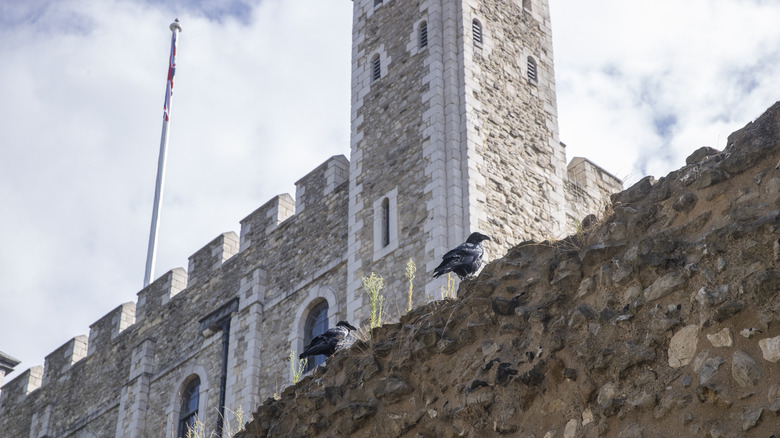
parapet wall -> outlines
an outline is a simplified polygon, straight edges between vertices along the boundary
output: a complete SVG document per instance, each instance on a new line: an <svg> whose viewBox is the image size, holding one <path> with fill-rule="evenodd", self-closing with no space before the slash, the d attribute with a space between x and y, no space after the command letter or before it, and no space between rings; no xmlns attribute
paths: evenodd
<svg viewBox="0 0 780 438"><path fill-rule="evenodd" d="M233 294L261 287L273 295L310 280L343 260L341 249L346 247L347 186L349 162L342 154L331 158L296 182L296 201L288 194L278 195L241 221L241 235L226 231L188 257L188 269L175 268L160 276L138 293L137 303L124 303L91 324L89 334L74 337L46 357L44 366L32 367L3 386L0 396L0 414L24 404L25 399L37 406L35 399L45 399L73 384L69 381L74 367L88 357L107 369L116 365L118 345L130 355L130 347L143 344L154 331L164 317L172 300L181 294L188 295L188 291L196 289L200 295L215 294L209 283L216 275L238 285L234 288L222 288ZM101 375L94 376L95 381L107 386L116 386L117 391L128 380L137 378L139 373L148 372L148 360L142 364L133 356L133 377L127 373L112 382L100 382ZM45 396L27 397L41 389L47 390ZM311 239L313 235L323 236L325 240ZM265 269L271 269L273 273L266 278ZM286 271L298 271L291 276Z"/></svg>
<svg viewBox="0 0 780 438"><path fill-rule="evenodd" d="M564 184L566 200L567 229L571 232L576 232L581 220L587 215L592 214L604 213L604 209L609 205L610 195L622 191L622 181L588 159L581 157L573 157L567 167L567 178Z"/></svg>

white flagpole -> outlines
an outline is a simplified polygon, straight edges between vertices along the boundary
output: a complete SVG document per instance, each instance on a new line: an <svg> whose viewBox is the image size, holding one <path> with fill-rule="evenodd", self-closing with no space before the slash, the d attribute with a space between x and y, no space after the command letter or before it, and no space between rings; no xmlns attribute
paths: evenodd
<svg viewBox="0 0 780 438"><path fill-rule="evenodd" d="M160 206L162 202L162 191L165 173L167 153L167 146L169 135L169 122L173 91L173 83L176 65L177 45L178 33L182 31L178 18L169 26L172 33L171 48L165 98L161 140L154 199L154 203L148 248L146 266L144 281L144 287L148 286L153 276L154 266L156 258L157 240L157 232L160 220L159 214Z"/></svg>

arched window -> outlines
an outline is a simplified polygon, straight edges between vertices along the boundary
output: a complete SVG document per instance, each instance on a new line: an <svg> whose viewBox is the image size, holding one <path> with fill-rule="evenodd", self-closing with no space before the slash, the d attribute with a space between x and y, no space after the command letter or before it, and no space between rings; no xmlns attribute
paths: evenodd
<svg viewBox="0 0 780 438"><path fill-rule="evenodd" d="M389 198L385 197L382 201L381 211L382 215L382 247L387 247L390 243L390 207Z"/></svg>
<svg viewBox="0 0 780 438"><path fill-rule="evenodd" d="M177 438L187 438L188 432L192 435L195 431L195 424L197 420L199 399L200 381L199 377L193 377L187 384L181 395L181 403L179 413L178 429Z"/></svg>
<svg viewBox="0 0 780 438"><path fill-rule="evenodd" d="M482 26L480 22L475 18L472 23L472 27L473 39L475 47L481 48L483 39L482 32Z"/></svg>
<svg viewBox="0 0 780 438"><path fill-rule="evenodd" d="M419 25L419 48L423 48L427 47L428 42L427 27L427 23L428 22L424 21Z"/></svg>
<svg viewBox="0 0 780 438"><path fill-rule="evenodd" d="M377 54L372 58L371 65L371 77L372 81L375 81L381 78L381 63L379 54Z"/></svg>
<svg viewBox="0 0 780 438"><path fill-rule="evenodd" d="M328 328L328 302L323 300L312 309L307 317L304 327L304 346L308 346L315 337L325 332ZM325 355L309 356L304 372L308 372L325 361Z"/></svg>
<svg viewBox="0 0 780 438"><path fill-rule="evenodd" d="M527 76L529 81L536 83L538 79L537 72L537 64L534 58L529 56L527 59Z"/></svg>

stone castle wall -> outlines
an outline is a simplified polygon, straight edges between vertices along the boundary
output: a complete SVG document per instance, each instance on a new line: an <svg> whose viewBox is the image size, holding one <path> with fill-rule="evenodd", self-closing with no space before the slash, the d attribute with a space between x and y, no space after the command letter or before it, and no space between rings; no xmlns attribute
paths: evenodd
<svg viewBox="0 0 780 438"><path fill-rule="evenodd" d="M287 360L291 348L301 352L304 312L318 300L329 300L331 325L345 317L346 300L342 292L346 279L345 259L347 200L347 158L337 155L297 182L297 206L290 195L279 195L242 220L242 233L224 232L189 258L188 270L177 268L168 272L138 293L138 303L125 303L90 326L89 336L79 335L46 357L45 367L34 367L4 385L0 400L0 427L11 436L111 437L116 436L167 437L175 433L179 396L189 378L200 377L200 420L212 431L219 418L216 408L220 393L224 326L208 326L210 318L222 316L222 322L229 320L228 369L225 391L226 407L234 412L240 407L246 412L289 383ZM227 421L235 420L232 412L226 412Z"/></svg>
<svg viewBox="0 0 780 438"><path fill-rule="evenodd" d="M471 188L479 196L472 208L480 211L473 226L500 240L490 248L501 254L517 243L531 239L541 240L562 236L566 229L561 213L565 211L564 187L565 171L565 152L558 139L557 111L550 16L546 2L529 2L525 7L518 2L482 1L464 3L463 20L464 36L466 121L469 154L479 157L468 166L478 175L470 178ZM481 44L475 41L473 28L475 24L481 27ZM535 75L527 70L530 59L536 65Z"/></svg>

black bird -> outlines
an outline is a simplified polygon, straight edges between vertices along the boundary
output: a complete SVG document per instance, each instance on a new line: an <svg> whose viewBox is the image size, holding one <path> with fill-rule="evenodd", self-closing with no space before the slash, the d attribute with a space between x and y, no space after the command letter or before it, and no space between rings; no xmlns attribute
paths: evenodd
<svg viewBox="0 0 780 438"><path fill-rule="evenodd" d="M346 321L339 321L335 327L327 330L326 332L314 338L311 342L299 356L301 359L308 356L313 356L322 354L328 357L338 350L348 347L355 341L355 337L351 332L357 329Z"/></svg>
<svg viewBox="0 0 780 438"><path fill-rule="evenodd" d="M482 241L487 240L493 240L488 236L478 232L474 232L468 238L465 243L448 252L442 257L443 261L434 271L433 277L436 278L448 272L453 272L461 279L473 276L481 266L483 253Z"/></svg>

